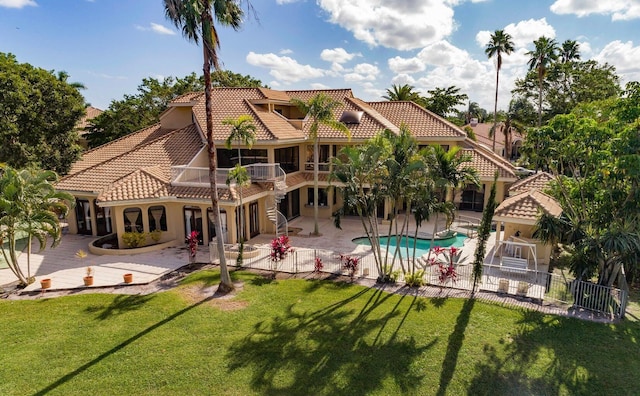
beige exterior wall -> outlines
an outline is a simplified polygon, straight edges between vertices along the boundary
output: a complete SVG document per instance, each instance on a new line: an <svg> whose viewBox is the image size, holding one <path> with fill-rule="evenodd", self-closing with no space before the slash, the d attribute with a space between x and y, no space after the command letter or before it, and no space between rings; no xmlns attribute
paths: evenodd
<svg viewBox="0 0 640 396"><path fill-rule="evenodd" d="M171 107L168 111L164 113L160 119L161 127L169 129L180 129L185 127L193 123L192 112L192 108L188 106L180 106L178 107Z"/></svg>

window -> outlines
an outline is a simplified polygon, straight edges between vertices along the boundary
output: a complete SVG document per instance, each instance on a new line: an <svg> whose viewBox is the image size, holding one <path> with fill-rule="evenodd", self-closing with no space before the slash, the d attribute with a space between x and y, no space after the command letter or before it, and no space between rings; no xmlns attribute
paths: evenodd
<svg viewBox="0 0 640 396"><path fill-rule="evenodd" d="M142 213L140 208L128 208L124 210L124 218L125 232L143 232Z"/></svg>
<svg viewBox="0 0 640 396"><path fill-rule="evenodd" d="M324 189L320 188L319 190L318 188L318 206L320 207L327 206L328 204L327 195L327 191ZM314 203L314 189L312 188L308 188L308 205L313 207Z"/></svg>
<svg viewBox="0 0 640 396"><path fill-rule="evenodd" d="M266 149L241 149L240 152L242 165L248 165L256 163L267 163L268 161ZM219 168L231 168L238 164L238 151L236 147L232 149L217 149L217 160ZM238 142L234 142L235 147Z"/></svg>
<svg viewBox="0 0 640 396"><path fill-rule="evenodd" d="M319 145L319 171L329 171L330 151L330 145ZM305 170L314 170L314 145L307 145L306 150L307 154L306 157L306 161Z"/></svg>
<svg viewBox="0 0 640 396"><path fill-rule="evenodd" d="M299 170L299 149L299 146L280 148L274 150L275 163L279 163L281 168L287 173L295 172Z"/></svg>
<svg viewBox="0 0 640 396"><path fill-rule="evenodd" d="M166 211L164 206L153 206L148 209L149 227L149 232L156 230L167 231Z"/></svg>
<svg viewBox="0 0 640 396"><path fill-rule="evenodd" d="M209 235L209 239L212 240L216 235L215 227L213 221L213 212L211 208L207 208L207 219ZM227 215L225 210L221 208L220 213L220 219L223 236L223 240L226 244L227 240L227 233L228 229L227 224Z"/></svg>

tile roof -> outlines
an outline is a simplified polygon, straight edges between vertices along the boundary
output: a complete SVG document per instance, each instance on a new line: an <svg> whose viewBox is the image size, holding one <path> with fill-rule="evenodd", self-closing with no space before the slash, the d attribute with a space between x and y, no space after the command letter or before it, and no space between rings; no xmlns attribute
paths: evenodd
<svg viewBox="0 0 640 396"><path fill-rule="evenodd" d="M470 126L473 130L477 138L477 142L487 145L488 147L492 147L493 143L493 138L489 136L490 131L493 126L493 122L489 123L479 123L474 126L468 124L464 126ZM500 148L500 152L504 147L504 136L499 129L496 135L496 149ZM524 139L523 137L519 132L515 131L512 135L513 142Z"/></svg>
<svg viewBox="0 0 640 396"><path fill-rule="evenodd" d="M172 132L172 130L160 128L160 124L155 124L151 126L125 136L83 153L81 159L75 162L72 166L69 172L70 175L91 167L127 152L136 147L141 147L150 142L155 140L164 135Z"/></svg>
<svg viewBox="0 0 640 396"><path fill-rule="evenodd" d="M204 92L189 92L175 98L171 101L171 104L184 104L189 103L200 100L200 99L204 97Z"/></svg>
<svg viewBox="0 0 640 396"><path fill-rule="evenodd" d="M540 172L535 174L519 180L510 187L509 191L512 195L516 195L530 190L535 189L542 191L546 190L550 186L550 182L554 180L554 178L551 174L544 172Z"/></svg>
<svg viewBox="0 0 640 396"><path fill-rule="evenodd" d="M430 138L456 138L459 140L466 137L466 133L453 124L436 115L422 107L410 101L382 101L380 102L368 102L369 107L370 106L395 125L399 126L403 123L407 125L413 136L417 138L429 137Z"/></svg>
<svg viewBox="0 0 640 396"><path fill-rule="evenodd" d="M161 134L154 140L145 139L144 144L131 145L128 149L113 150L114 154L110 158L90 164L84 167L77 168L59 181L56 185L58 189L68 191L83 191L91 193L100 193L125 177L142 168L157 167L146 171L148 176L169 182L170 178L170 167L176 165L188 164L201 149L203 144L196 128L193 124L185 128ZM130 185L136 185L132 180Z"/></svg>
<svg viewBox="0 0 640 396"><path fill-rule="evenodd" d="M280 91L264 88L258 88L260 92L264 95L264 97L271 100L275 100L288 102L292 99L291 98L285 91Z"/></svg>
<svg viewBox="0 0 640 396"><path fill-rule="evenodd" d="M160 167L154 166L139 169L120 179L116 182L106 187L97 198L99 202L104 202L145 199L169 197L169 181L165 179Z"/></svg>
<svg viewBox="0 0 640 396"><path fill-rule="evenodd" d="M501 179L506 179L517 180L517 176L512 165L508 163L505 164L498 155L486 150L481 147L472 148L468 148L460 150L461 153L470 154L472 161L470 165L478 172L478 176L483 180L493 180L494 174L497 169L499 172L498 177Z"/></svg>
<svg viewBox="0 0 640 396"><path fill-rule="evenodd" d="M203 200L210 200L211 198L209 187L197 187L175 186L169 186L169 191L170 195L184 199ZM251 185L243 187L242 193L244 203L249 202L253 196L270 190L269 189L256 183L251 184ZM229 188L226 186L218 188L218 197L220 201L233 201L237 200L239 196L235 187Z"/></svg>
<svg viewBox="0 0 640 396"><path fill-rule="evenodd" d="M85 110L85 115L80 119L76 125L76 129L78 129L83 130L88 128L90 123L89 121L95 118L104 112L103 111L103 110L96 108L92 106L88 106Z"/></svg>
<svg viewBox="0 0 640 396"><path fill-rule="evenodd" d="M304 135L281 116L269 112L251 104L251 101L265 99L263 91L257 88L214 88L212 92L212 100L213 136L215 141L224 141L229 136L230 127L221 123L225 118L236 118L241 115L247 114L253 116L256 127L256 140L297 139L303 139ZM192 109L201 131L206 132L206 113L204 95Z"/></svg>
<svg viewBox="0 0 640 396"><path fill-rule="evenodd" d="M496 209L494 215L494 219L511 221L516 220L523 221L527 224L533 224L541 211L557 217L561 215L562 209L558 203L551 197L535 189L505 199Z"/></svg>

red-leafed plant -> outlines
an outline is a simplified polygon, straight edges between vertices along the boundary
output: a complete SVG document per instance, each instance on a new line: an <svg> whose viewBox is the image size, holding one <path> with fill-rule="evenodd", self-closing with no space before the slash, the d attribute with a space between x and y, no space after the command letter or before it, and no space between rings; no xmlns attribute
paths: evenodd
<svg viewBox="0 0 640 396"><path fill-rule="evenodd" d="M318 273L321 272L324 267L324 265L321 258L319 257L315 257L314 270L314 272Z"/></svg>
<svg viewBox="0 0 640 396"><path fill-rule="evenodd" d="M195 262L197 252L197 248L199 241L199 232L197 231L192 231L186 238L188 245L190 261Z"/></svg>
<svg viewBox="0 0 640 396"><path fill-rule="evenodd" d="M360 258L355 256L345 255L347 254L341 254L340 259L343 269L348 271L348 275L352 280L354 278L358 268Z"/></svg>
<svg viewBox="0 0 640 396"><path fill-rule="evenodd" d="M293 252L293 248L290 245L288 236L282 234L282 236L274 238L271 243L270 261L274 262L278 262L282 260L286 257L289 252Z"/></svg>
<svg viewBox="0 0 640 396"><path fill-rule="evenodd" d="M450 280L455 283L457 279L457 273L455 265L459 259L461 254L461 250L455 247L444 248L439 246L436 246L432 248L434 255L430 260L430 265L438 265L440 283L445 283Z"/></svg>

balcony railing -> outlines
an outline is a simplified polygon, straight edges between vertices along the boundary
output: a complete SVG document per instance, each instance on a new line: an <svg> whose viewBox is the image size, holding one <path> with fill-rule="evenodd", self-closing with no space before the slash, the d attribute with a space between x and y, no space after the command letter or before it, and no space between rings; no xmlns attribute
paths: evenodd
<svg viewBox="0 0 640 396"><path fill-rule="evenodd" d="M171 166L171 184L175 186L200 187L208 187L210 183L209 180L209 169L204 167L191 167L184 165L180 166ZM243 167L247 169L251 182L273 181L283 177L284 173L278 164L251 164ZM216 171L216 182L219 187L226 187L226 183L227 177L232 168L218 168Z"/></svg>

